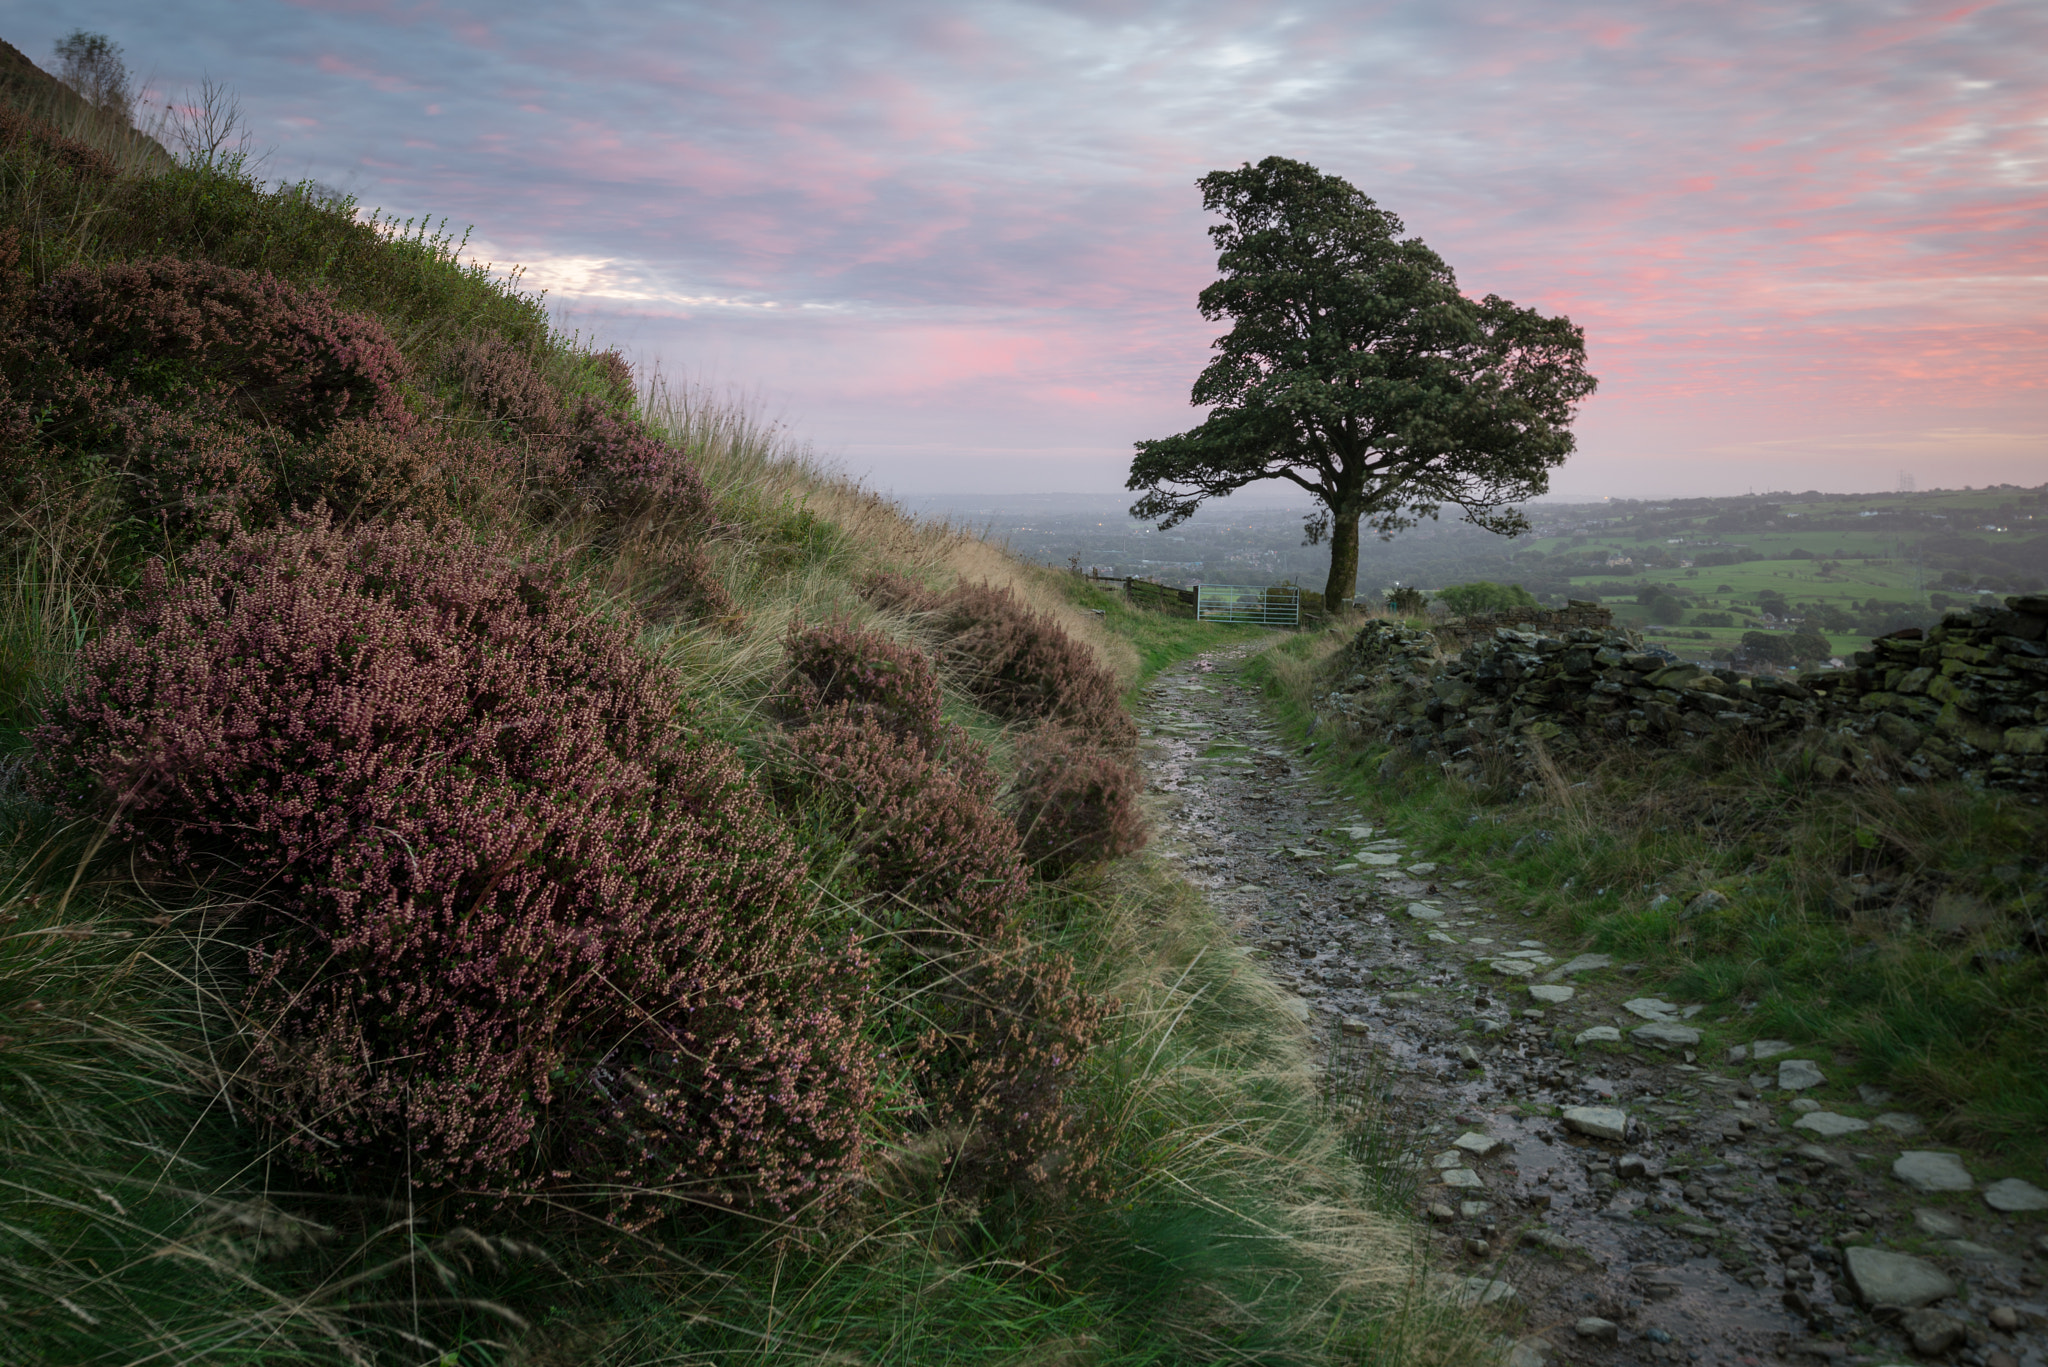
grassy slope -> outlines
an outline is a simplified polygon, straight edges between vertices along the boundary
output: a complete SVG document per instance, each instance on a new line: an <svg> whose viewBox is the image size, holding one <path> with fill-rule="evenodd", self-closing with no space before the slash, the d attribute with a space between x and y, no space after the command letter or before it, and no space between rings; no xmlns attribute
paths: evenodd
<svg viewBox="0 0 2048 1367"><path fill-rule="evenodd" d="M1319 732L1318 762L1407 839L1484 884L1495 899L1536 913L1556 943L1606 951L1646 964L1645 990L1707 1005L1705 1050L1770 1036L1831 1047L1851 1081L1883 1084L1930 1118L1941 1141L1979 1146L1992 1173L2037 1176L2048 1147L2048 958L2025 940L2040 933L2048 815L2023 799L1947 787L1910 792L1820 785L1761 763L1713 764L1698 756L1648 757L1626 750L1572 772L1545 797L1522 797L1510 783L1476 791L1400 761L1378 738ZM1306 736L1321 659L1342 642L1336 634L1295 640L1257 663L1270 693L1299 736ZM1860 872L1876 881L1915 880L1934 908L1933 925L1899 925L1878 906L1851 912L1836 900L1846 877ZM1723 909L1688 915L1688 904L1709 889L1730 899Z"/></svg>
<svg viewBox="0 0 2048 1367"><path fill-rule="evenodd" d="M225 932L235 909L203 888L141 887L90 831L56 831L10 786L0 809L0 1168L0 1335L40 1361L485 1362L1317 1362L1479 1361L1481 1328L1418 1297L1402 1224L1370 1199L1374 1175L1353 1160L1356 1140L1326 1120L1302 1040L1187 890L1138 864L1036 889L1032 934L1075 955L1084 980L1120 1003L1082 1088L1114 1138L1106 1158L1116 1199L1008 1223L957 1199L883 1106L872 1119L885 1156L859 1209L825 1231L700 1217L676 1219L638 1247L599 1263L588 1229L545 1209L474 1225L456 1208L417 1205L406 1189L307 1188L235 1109L242 951ZM644 637L699 704L698 720L750 751L761 732L788 624L842 615L881 626L852 586L873 570L1007 582L1086 641L1132 686L1173 659L1239 633L1107 608L1098 621L1066 581L948 528L909 521L883 501L820 470L747 415L688 395L650 394L646 415L694 455L716 497L722 527L707 551L746 616L736 632L669 619ZM34 271L159 251L278 271L379 316L429 374L436 339L465 329L519 340L565 390L593 383L589 355L549 329L536 303L461 263L447 238L370 230L342 207L252 185L232 163L131 179L52 226L32 184L6 183L7 220L42 224L27 243ZM0 611L9 752L137 567L109 553L103 529L28 511L8 530L14 587ZM585 571L621 603L658 597L662 585L627 556L586 558ZM521 524L501 507L476 505L471 520L554 546L577 527ZM1000 742L1000 728L958 697L952 710ZM858 920L858 908L837 905L821 869L822 912Z"/></svg>

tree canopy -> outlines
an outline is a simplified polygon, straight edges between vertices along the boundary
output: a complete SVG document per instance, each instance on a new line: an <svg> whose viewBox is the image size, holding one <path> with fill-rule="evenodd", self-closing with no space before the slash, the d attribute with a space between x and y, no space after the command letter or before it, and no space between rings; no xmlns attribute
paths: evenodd
<svg viewBox="0 0 2048 1367"><path fill-rule="evenodd" d="M1418 238L1404 238L1402 221L1344 180L1296 160L1272 158L1200 178L1204 206L1225 219L1209 229L1219 251L1219 276L1197 299L1204 319L1232 322L1192 389L1191 402L1211 410L1200 425L1174 436L1137 443L1127 488L1144 491L1131 513L1171 528L1209 499L1258 481L1285 478L1312 494L1321 506L1305 528L1311 545L1328 535L1333 556L1325 597L1334 606L1355 591L1360 521L1386 537L1453 504L1477 526L1510 535L1528 526L1511 504L1546 492L1549 472L1574 450L1570 418L1597 383L1585 369L1583 332L1562 316L1550 318L1492 295L1475 301L1461 294L1450 266Z"/></svg>

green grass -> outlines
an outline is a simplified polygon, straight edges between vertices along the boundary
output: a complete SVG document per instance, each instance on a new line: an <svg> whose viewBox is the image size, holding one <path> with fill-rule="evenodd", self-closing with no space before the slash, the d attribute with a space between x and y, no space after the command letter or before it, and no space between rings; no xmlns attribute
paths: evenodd
<svg viewBox="0 0 2048 1367"><path fill-rule="evenodd" d="M1762 759L1623 752L1570 768L1564 802L1521 797L1514 781L1476 790L1422 766L1407 767L1373 736L1318 746L1318 762L1363 805L1427 854L1481 880L1494 902L1532 911L1556 943L1613 953L1646 965L1642 983L1673 999L1704 1002L1726 1035L1707 1046L1773 1036L1832 1050L1846 1080L1885 1085L1932 1119L1942 1140L1979 1146L1990 1166L2031 1175L2048 1155L2048 958L2024 938L2044 914L2041 851L2048 846L2048 814L2022 798L1933 785L1912 792L1820 785ZM1315 655L1329 643L1303 638L1253 662L1289 727L1305 737ZM1838 900L1855 874L1909 886L1901 896L1931 910L1933 923L1892 920L1885 905L1851 909ZM1728 898L1726 907L1689 914L1688 905L1709 889Z"/></svg>

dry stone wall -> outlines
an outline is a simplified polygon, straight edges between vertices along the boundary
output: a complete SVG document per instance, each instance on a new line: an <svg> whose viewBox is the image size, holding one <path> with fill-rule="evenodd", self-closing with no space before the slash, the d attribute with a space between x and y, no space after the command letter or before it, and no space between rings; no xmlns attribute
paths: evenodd
<svg viewBox="0 0 2048 1367"><path fill-rule="evenodd" d="M1784 678L1706 669L1644 646L1635 634L1614 628L1603 610L1588 604L1581 623L1549 632L1502 625L1450 655L1439 635L1382 619L1368 623L1340 654L1323 708L1468 778L1493 754L1532 766L1537 741L1552 755L1566 755L1594 740L1667 748L1738 734L1795 749L1825 781L1959 781L2040 793L2048 790L2048 595L2008 598L2004 611L1956 610L1930 631L1912 630L1875 641L1851 666Z"/></svg>

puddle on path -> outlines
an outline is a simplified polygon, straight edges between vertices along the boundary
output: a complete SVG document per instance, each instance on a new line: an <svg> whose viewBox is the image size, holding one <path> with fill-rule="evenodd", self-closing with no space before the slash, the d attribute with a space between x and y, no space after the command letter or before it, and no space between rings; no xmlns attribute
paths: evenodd
<svg viewBox="0 0 2048 1367"><path fill-rule="evenodd" d="M1363 816L1285 748L1255 691L1234 677L1249 648L1213 653L1163 674L1149 686L1140 719L1156 856L1173 861L1296 1001L1341 1089L1373 1092L1413 1164L1441 1269L1510 1281L1526 1313L1523 1335L1546 1340L1551 1363L1887 1363L1914 1360L1897 1330L1872 1321L1838 1283L1842 1234L1918 1249L1910 1198L1888 1174L1898 1144L1798 1151L1808 1136L1781 1126L1784 1098L1735 1070L1678 1062L1682 1051L1582 1052L1569 1046L1578 1032L1600 1024L1626 1031L1646 1023L1625 965L1578 966L1576 946L1544 944L1534 921L1487 904L1459 870L1439 869ZM1955 1204L1971 1239L1993 1247L2004 1263L1940 1261L1964 1290L1940 1306L1971 1324L1970 1345L1948 1359L1981 1367L2048 1367L2048 1313L2032 1241L2048 1227L2038 1215L2030 1225ZM1630 1126L1619 1143L1570 1132L1557 1116L1561 1107L1621 1107ZM1614 1341L1578 1336L1574 1326L1587 1316L1617 1323ZM2001 1333L1986 1318L1999 1305L2021 1311L2021 1330ZM1484 1156L1454 1147L1467 1133L1504 1141ZM1530 988L1572 987L1566 1001L1542 1001Z"/></svg>

